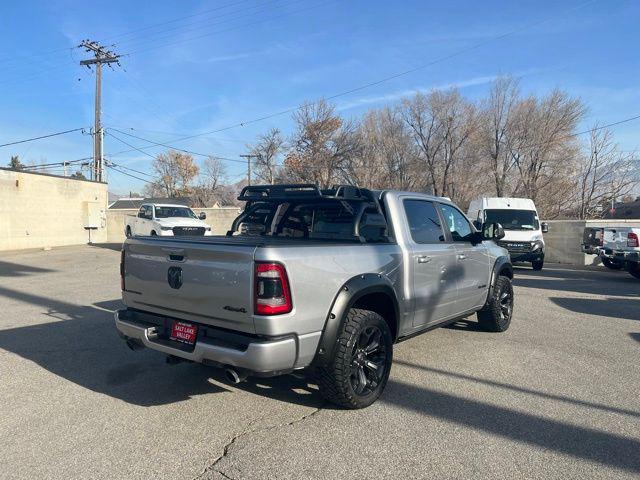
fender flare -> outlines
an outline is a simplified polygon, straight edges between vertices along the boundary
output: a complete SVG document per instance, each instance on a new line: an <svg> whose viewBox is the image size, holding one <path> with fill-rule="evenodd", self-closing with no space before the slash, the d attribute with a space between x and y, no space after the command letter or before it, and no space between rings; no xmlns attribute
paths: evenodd
<svg viewBox="0 0 640 480"><path fill-rule="evenodd" d="M341 331L349 311L360 298L373 293L379 293L387 296L392 301L397 323L400 319L399 304L391 282L381 274L369 273L353 277L344 283L334 298L329 312L326 318L322 333L313 362L314 365L327 365L333 357L339 332Z"/></svg>
<svg viewBox="0 0 640 480"><path fill-rule="evenodd" d="M497 278L502 275L506 276L512 279L513 277L513 267L509 257L507 256L501 256L496 259L493 267L490 280L487 297L487 301L492 297L493 289L495 285Z"/></svg>

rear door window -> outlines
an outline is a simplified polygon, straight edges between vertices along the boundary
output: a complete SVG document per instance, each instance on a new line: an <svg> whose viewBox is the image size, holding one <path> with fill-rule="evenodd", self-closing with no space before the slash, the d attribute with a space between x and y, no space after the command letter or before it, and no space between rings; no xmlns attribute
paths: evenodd
<svg viewBox="0 0 640 480"><path fill-rule="evenodd" d="M419 244L428 244L444 242L445 238L440 218L432 202L425 200L416 200L408 199L403 202L408 223L413 241Z"/></svg>

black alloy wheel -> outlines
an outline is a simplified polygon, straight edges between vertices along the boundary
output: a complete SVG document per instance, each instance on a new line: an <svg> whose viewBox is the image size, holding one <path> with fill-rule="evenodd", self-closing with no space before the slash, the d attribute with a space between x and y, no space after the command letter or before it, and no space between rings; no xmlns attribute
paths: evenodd
<svg viewBox="0 0 640 480"><path fill-rule="evenodd" d="M377 326L369 325L362 330L352 348L351 357L351 361L350 382L355 394L361 396L366 396L376 389L384 377L386 368L386 360L387 356L385 344L382 337L382 332Z"/></svg>

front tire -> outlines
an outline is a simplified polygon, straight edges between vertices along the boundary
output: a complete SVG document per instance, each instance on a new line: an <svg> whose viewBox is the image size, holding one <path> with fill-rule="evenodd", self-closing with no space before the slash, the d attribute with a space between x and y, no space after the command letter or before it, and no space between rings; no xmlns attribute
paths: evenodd
<svg viewBox="0 0 640 480"><path fill-rule="evenodd" d="M532 267L534 271L541 271L543 268L544 263L544 259L538 259L540 260L536 260L532 261Z"/></svg>
<svg viewBox="0 0 640 480"><path fill-rule="evenodd" d="M509 328L513 312L514 299L513 290L511 279L505 276L498 276L490 297L482 310L477 312L478 322L483 329L493 332L504 332Z"/></svg>
<svg viewBox="0 0 640 480"><path fill-rule="evenodd" d="M321 395L330 402L345 408L358 409L367 407L375 402L381 394L387 383L391 367L393 352L393 342L389 326L380 315L372 311L360 309L350 309L337 340L333 357L326 366L316 367L315 375Z"/></svg>

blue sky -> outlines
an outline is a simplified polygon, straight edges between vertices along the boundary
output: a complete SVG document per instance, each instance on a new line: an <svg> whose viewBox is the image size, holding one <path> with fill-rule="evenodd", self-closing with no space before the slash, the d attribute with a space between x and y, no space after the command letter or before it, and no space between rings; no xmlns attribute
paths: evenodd
<svg viewBox="0 0 640 480"><path fill-rule="evenodd" d="M326 97L426 64L481 43L479 47L417 71L333 100L343 116L357 116L369 108L385 105L415 91L457 85L468 98L481 98L496 75L507 74L519 75L524 93L543 94L556 86L582 98L589 109L583 128L589 128L594 122L609 123L640 114L640 2L632 0L549 1L402 1L250 0L130 2L117 0L108 2L46 1L4 2L0 9L0 143L93 124L94 76L77 62L86 56L74 47L85 37L102 41L124 55L121 68L104 70L103 123L157 142L170 143L179 137L211 131L294 107L305 101ZM0 164L7 164L10 155L19 155L27 162L46 163L91 156L91 136L74 133L0 149ZM274 126L290 132L290 114L174 144L178 147L235 158L256 135ZM640 147L640 120L615 127L616 139L625 151ZM138 151L113 157L113 161L141 171L149 171L152 159ZM109 172L110 190L120 193L141 189L144 183L118 173ZM107 135L104 153L113 154L129 148ZM236 181L245 173L242 163L227 162L229 178ZM141 148L150 144L120 134L121 138ZM144 149L152 155L164 148ZM495 38L510 31L509 37Z"/></svg>

